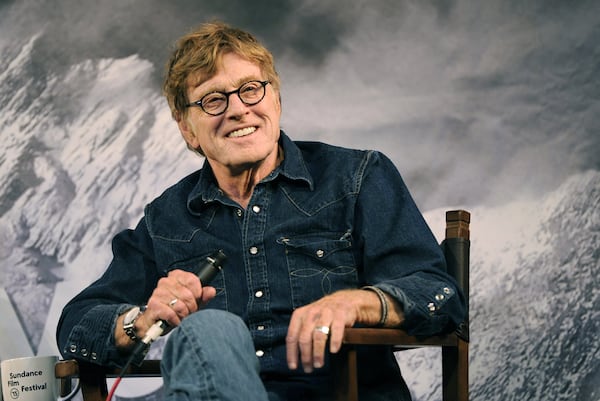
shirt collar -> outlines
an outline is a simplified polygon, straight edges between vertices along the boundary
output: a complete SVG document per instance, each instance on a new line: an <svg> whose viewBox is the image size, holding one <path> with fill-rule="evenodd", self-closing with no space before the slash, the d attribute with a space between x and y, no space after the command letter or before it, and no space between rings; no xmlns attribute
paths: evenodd
<svg viewBox="0 0 600 401"><path fill-rule="evenodd" d="M275 181L280 175L288 179L287 180L306 184L312 192L314 187L312 177L307 167L301 151L295 143L281 130L280 135L279 144L282 148L284 153L284 158L281 164L266 177L261 182ZM198 182L188 196L188 209L193 213L198 212L202 209L204 205L216 201L230 205L235 205L232 201L224 195L222 191L219 189L211 167L206 159L200 172Z"/></svg>

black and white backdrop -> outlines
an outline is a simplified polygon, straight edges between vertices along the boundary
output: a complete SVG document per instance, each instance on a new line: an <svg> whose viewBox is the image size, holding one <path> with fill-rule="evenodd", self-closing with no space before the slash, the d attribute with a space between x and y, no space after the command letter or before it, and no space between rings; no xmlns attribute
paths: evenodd
<svg viewBox="0 0 600 401"><path fill-rule="evenodd" d="M396 163L436 235L442 235L443 210L457 206L472 211L472 232L470 392L472 400L600 400L600 207L600 2L593 0L488 0L305 0L301 1L85 0L0 0L0 359L57 353L53 334L63 304L104 270L110 258L111 235L136 223L146 202L203 162L187 151L159 91L163 65L173 40L200 23L215 17L253 32L273 51L282 80L283 128L295 139L321 140L343 146L383 150ZM398 357L417 401L440 399L440 385L434 361L438 353L411 352ZM124 385L120 398L151 398L148 388L134 390Z"/></svg>

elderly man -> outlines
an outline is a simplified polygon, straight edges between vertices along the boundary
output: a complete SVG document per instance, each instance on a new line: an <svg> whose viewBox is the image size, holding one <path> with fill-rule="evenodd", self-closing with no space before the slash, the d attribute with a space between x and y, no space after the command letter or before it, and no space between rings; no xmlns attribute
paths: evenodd
<svg viewBox="0 0 600 401"><path fill-rule="evenodd" d="M280 81L270 52L248 33L217 22L204 25L180 39L167 67L164 92L177 125L189 148L205 157L203 168L175 184L147 206L137 228L119 233L113 240L113 260L103 276L79 294L64 309L56 336L64 356L106 365L122 366L135 346L157 320L166 322L171 330L161 363L167 400L331 400L328 355L339 351L345 327L360 326L402 327L412 334L426 335L453 330L462 320L465 312L464 298L451 278L443 272L444 258L393 163L380 152L347 149L316 142L294 142L280 130ZM410 396L389 348L360 354L360 394L367 400L410 400ZM193 268L215 250L223 250L227 257L224 267L210 283L201 283Z"/></svg>

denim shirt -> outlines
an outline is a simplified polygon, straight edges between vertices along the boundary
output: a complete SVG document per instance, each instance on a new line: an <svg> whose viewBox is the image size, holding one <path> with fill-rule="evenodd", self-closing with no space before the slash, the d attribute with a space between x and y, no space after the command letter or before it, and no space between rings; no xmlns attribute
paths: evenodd
<svg viewBox="0 0 600 401"><path fill-rule="evenodd" d="M202 169L183 179L145 207L145 214L135 229L122 231L113 240L113 260L104 275L72 300L63 310L57 333L59 347L65 358L75 358L110 366L121 366L127 358L115 348L113 335L117 316L134 305L144 305L160 279L173 269L191 270L213 251L221 249L228 255L222 270L210 284L217 289L217 295L206 307L226 310L243 317L253 337L263 374L286 375L285 338L290 317L293 310L341 289L356 288L366 285L376 285L397 300L403 307L405 318L404 328L412 335L426 335L452 330L462 321L465 311L464 298L451 278L444 273L445 263L439 246L412 199L399 173L391 161L379 152L347 149L315 142L292 142L282 131L280 141L284 154L284 161L257 185L245 210L221 192L207 161Z"/></svg>

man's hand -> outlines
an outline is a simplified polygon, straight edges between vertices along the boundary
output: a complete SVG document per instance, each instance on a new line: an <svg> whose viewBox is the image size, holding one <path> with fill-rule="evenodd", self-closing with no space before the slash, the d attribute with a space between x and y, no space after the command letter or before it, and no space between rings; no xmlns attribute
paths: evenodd
<svg viewBox="0 0 600 401"><path fill-rule="evenodd" d="M178 326L183 318L196 311L203 305L216 296L216 290L211 286L203 287L200 282L196 274L180 270L173 270L168 273L168 276L160 279L147 304L147 309L141 317L141 319L146 321L148 325L146 329L152 325L155 321L162 320L168 322L170 326L174 327Z"/></svg>
<svg viewBox="0 0 600 401"><path fill-rule="evenodd" d="M370 298L372 294L363 294L367 291L355 290L343 290L324 297L317 301L295 310L291 318L286 339L288 367L293 371L297 368L299 354L302 367L306 373L312 372L313 368L321 368L324 364L326 345L329 337L329 349L332 354L338 352L341 346L345 327L351 327L358 321L361 302L360 298L364 295ZM329 334L325 334L319 327L329 328Z"/></svg>
<svg viewBox="0 0 600 401"><path fill-rule="evenodd" d="M167 277L161 278L147 303L147 308L135 323L136 332L138 337L142 338L150 327L159 320L164 320L172 327L178 326L183 318L196 311L216 296L216 288L209 286L203 287L196 274L180 270L174 270L169 272ZM127 347L133 344L123 331L123 314L117 322L115 333L116 345L120 347Z"/></svg>
<svg viewBox="0 0 600 401"><path fill-rule="evenodd" d="M337 353L341 348L345 329L358 323L368 326L373 326L378 324L381 318L381 301L375 292L359 289L341 290L295 310L292 315L286 339L288 367L292 370L298 369L298 355L300 355L300 361L305 372L310 373L315 368L321 368L324 364L327 340L329 339L329 353ZM404 318L401 306L389 296L385 294L388 310L387 327L396 327L401 324Z"/></svg>

